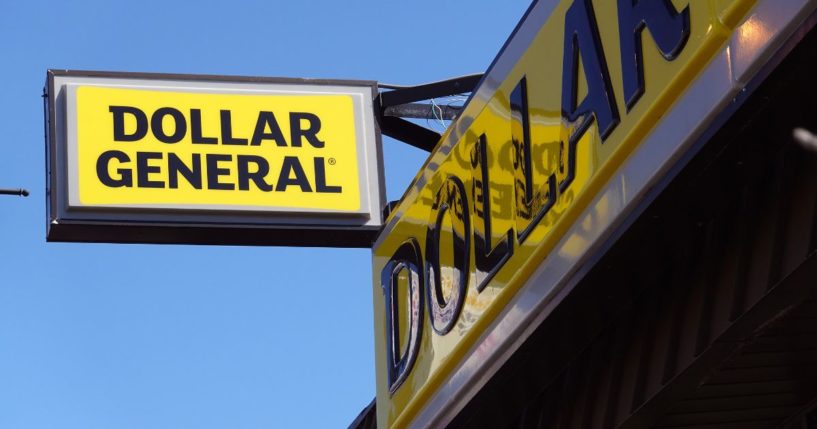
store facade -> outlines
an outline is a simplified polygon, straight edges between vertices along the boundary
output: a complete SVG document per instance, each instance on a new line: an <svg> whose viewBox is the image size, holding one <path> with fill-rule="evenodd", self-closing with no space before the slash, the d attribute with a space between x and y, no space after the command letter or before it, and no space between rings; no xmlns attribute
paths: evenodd
<svg viewBox="0 0 817 429"><path fill-rule="evenodd" d="M813 33L815 1L535 1L390 216L373 249L373 287L377 398L351 426L356 427L795 427L806 425L817 394L817 180L817 153L792 138L794 128L817 129L817 89L808 66L817 58L817 37Z"/></svg>

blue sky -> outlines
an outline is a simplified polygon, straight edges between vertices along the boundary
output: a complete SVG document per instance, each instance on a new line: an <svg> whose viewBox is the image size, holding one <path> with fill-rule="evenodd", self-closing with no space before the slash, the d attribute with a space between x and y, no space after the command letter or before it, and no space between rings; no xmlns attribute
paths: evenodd
<svg viewBox="0 0 817 429"><path fill-rule="evenodd" d="M270 1L192 2L143 0L138 2L5 0L0 5L0 82L0 187L25 187L32 192L28 198L0 196L0 428L196 428L345 427L375 395L371 271L370 250L158 245L67 244L45 243L44 149L41 93L47 68L378 80L386 83L414 84L485 70L527 8L529 1ZM388 199L399 199L426 157L423 152L389 139L383 139Z"/></svg>

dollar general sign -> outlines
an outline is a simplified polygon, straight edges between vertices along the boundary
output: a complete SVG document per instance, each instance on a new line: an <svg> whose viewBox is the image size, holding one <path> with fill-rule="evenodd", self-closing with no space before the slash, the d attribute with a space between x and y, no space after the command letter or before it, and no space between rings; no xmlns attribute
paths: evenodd
<svg viewBox="0 0 817 429"><path fill-rule="evenodd" d="M152 222L159 215L180 215L183 221L208 223L218 227L230 224L257 227L275 225L310 230L357 229L370 238L379 225L383 201L378 138L374 130L372 104L375 88L372 82L221 81L204 78L180 79L159 75L129 75L50 72L50 100L53 106L52 164L64 178L54 177L55 200L52 223L58 238L60 226L78 222L103 224L125 218L129 223ZM325 245L333 245L329 233ZM223 218L228 213L239 218Z"/></svg>

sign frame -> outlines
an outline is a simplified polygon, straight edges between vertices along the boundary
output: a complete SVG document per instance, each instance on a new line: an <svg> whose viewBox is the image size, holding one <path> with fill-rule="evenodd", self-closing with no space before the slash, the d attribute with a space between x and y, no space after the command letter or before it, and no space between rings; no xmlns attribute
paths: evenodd
<svg viewBox="0 0 817 429"><path fill-rule="evenodd" d="M375 113L375 99L379 93L376 81L180 74L64 70L48 69L44 96L46 159L47 228L46 239L50 242L94 242L127 243L252 245L272 245L370 248L382 227L385 192L381 133ZM357 156L361 205L358 211L336 212L317 209L258 209L224 206L214 208L178 205L149 207L131 204L120 207L94 206L71 206L70 192L78 192L75 178L75 189L69 189L69 169L76 175L80 162L69 154L69 121L77 121L75 106L68 110L69 93L81 85L152 90L172 90L202 94L241 94L249 92L264 95L293 94L293 88L304 87L309 92L352 95L358 151Z"/></svg>

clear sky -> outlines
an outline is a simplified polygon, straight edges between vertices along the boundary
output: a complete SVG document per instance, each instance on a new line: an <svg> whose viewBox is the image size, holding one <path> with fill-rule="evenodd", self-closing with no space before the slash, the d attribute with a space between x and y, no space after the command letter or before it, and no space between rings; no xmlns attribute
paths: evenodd
<svg viewBox="0 0 817 429"><path fill-rule="evenodd" d="M140 0L135 2L4 0L0 3L0 188L25 187L32 192L28 198L0 196L0 428L345 428L375 395L371 268L370 250L160 245L68 244L45 243L45 202L42 91L47 68L375 80L388 83L416 84L485 70L529 5L529 0L487 1L200 1ZM426 157L423 152L386 138L384 144L388 199L399 199Z"/></svg>

